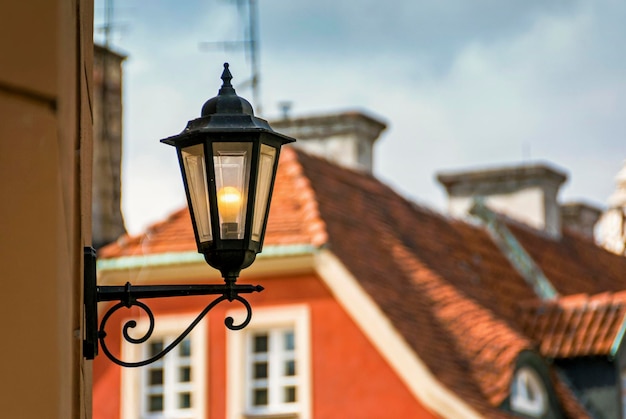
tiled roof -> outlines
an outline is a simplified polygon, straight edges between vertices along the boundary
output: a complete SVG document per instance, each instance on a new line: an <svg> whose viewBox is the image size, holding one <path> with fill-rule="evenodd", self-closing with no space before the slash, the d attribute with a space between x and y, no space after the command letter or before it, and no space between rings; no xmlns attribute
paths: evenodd
<svg viewBox="0 0 626 419"><path fill-rule="evenodd" d="M605 351L618 321L605 328L597 326L599 320L590 316L579 338L570 337L571 344L566 342L567 331L558 333L547 327L535 328L532 322L559 322L561 318L554 314L577 301L575 294L595 294L626 289L626 278L618 273L626 272L626 259L613 255L574 235L565 234L557 241L522 227L511 225L511 230L563 297L566 306L534 305L538 297L498 249L486 231L479 226L447 218L404 199L372 176L342 168L286 146L282 153L265 242L265 246L276 244L305 244L328 247L344 264L437 379L478 411L491 418L512 417L498 407L508 397L517 355L523 350L539 347L542 354L562 353L567 349ZM125 237L101 250L100 257L195 250L188 213L185 208L137 237ZM589 416L568 387L554 374L554 384L566 416L580 418ZM619 317L613 311L619 294L613 294L604 319ZM574 320L562 321L562 328L572 327ZM525 302L524 315L520 316L520 301ZM603 297L584 297L594 301Z"/></svg>
<svg viewBox="0 0 626 419"><path fill-rule="evenodd" d="M517 272L496 246L486 231L481 227L445 217L407 201L373 177L344 169L299 152L298 158L314 190L321 216L327 227L329 248L339 257L440 381L488 417L497 417L505 414L497 407L509 396L511 378L517 356L521 350L536 347L536 342L521 327L518 308L519 302L538 300L532 288ZM511 226L512 231L552 282L560 294L565 296L582 292L597 293L607 290L626 289L626 279L618 273L626 271L626 260L606 252L587 240L566 232L559 241L522 227ZM567 416L581 418L589 416L568 387L554 374L555 387Z"/></svg>
<svg viewBox="0 0 626 419"><path fill-rule="evenodd" d="M624 320L626 313L626 291L615 293L604 293L591 296L584 294L571 295L555 301L545 302L535 301L520 307L520 321L522 328L527 335L540 344L540 353L549 358L568 358L590 356L600 356L613 355L624 332Z"/></svg>
<svg viewBox="0 0 626 419"><path fill-rule="evenodd" d="M606 292L616 292L626 289L626 258L615 255L598 246L589 239L581 236L568 230L564 230L562 235L559 239L550 238L526 226L518 224L510 224L509 227L515 236L553 284L560 295L568 295L584 293L591 295Z"/></svg>
<svg viewBox="0 0 626 419"><path fill-rule="evenodd" d="M407 201L373 177L349 171L304 154L299 154L299 159L314 189L321 215L327 225L330 249L339 257L440 381L481 412L490 417L509 417L496 407L508 396L511 377L518 352L530 346L530 342L508 324L508 320L514 318L513 303L517 298L533 298L533 293L500 253L484 230L459 221L451 220Z"/></svg>
<svg viewBox="0 0 626 419"><path fill-rule="evenodd" d="M398 268L408 278L412 278L418 290L428 301L436 322L440 328L439 332L450 335L454 357L460 355L467 360L472 360L468 364L469 376L477 385L482 395L494 406L499 405L507 395L517 356L521 351L532 347L532 343L518 332L512 329L502 320L496 317L493 312L464 295L454 286L426 267L404 246L391 238L389 245L393 259L398 262Z"/></svg>

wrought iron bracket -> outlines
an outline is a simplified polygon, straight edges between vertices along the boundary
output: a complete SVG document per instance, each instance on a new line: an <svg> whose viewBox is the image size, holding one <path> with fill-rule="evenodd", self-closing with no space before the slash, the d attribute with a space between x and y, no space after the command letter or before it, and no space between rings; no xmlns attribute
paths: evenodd
<svg viewBox="0 0 626 419"><path fill-rule="evenodd" d="M226 278L224 284L188 285L156 285L134 286L129 283L123 286L97 286L96 267L96 251L91 247L84 247L84 292L85 334L83 342L83 354L86 359L94 359L98 352L99 347L110 360L123 367L137 367L147 365L163 357L181 342L207 314L210 310L223 301L239 301L246 309L246 317L240 324L235 324L232 317L226 317L225 322L226 327L232 330L241 330L251 321L252 309L248 301L239 295L262 291L263 287L259 285L240 285L235 283L235 278ZM127 342L134 344L140 344L146 342L152 335L155 324L155 318L149 306L138 300L143 299L173 297L196 296L201 295L219 295L204 308L187 328L169 345L157 354L145 360L136 362L129 362L121 360L111 353L105 341L107 334L105 330L106 324L112 314L121 309L136 306L147 314L149 321L148 329L143 336L134 339L127 331L137 326L137 321L129 320L122 326L122 335ZM98 327L97 302L119 301L107 309Z"/></svg>

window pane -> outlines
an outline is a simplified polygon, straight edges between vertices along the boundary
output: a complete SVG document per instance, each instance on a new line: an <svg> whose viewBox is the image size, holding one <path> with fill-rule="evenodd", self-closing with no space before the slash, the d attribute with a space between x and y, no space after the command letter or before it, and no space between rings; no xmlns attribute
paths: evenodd
<svg viewBox="0 0 626 419"><path fill-rule="evenodd" d="M156 385L162 385L163 383L163 369L151 369L148 374L149 378L148 377L149 385L153 386Z"/></svg>
<svg viewBox="0 0 626 419"><path fill-rule="evenodd" d="M294 332L291 330L284 333L284 346L285 350L294 350L295 348L295 339Z"/></svg>
<svg viewBox="0 0 626 419"><path fill-rule="evenodd" d="M179 355L182 357L189 357L191 354L191 342L189 338L187 338L180 343L179 348Z"/></svg>
<svg viewBox="0 0 626 419"><path fill-rule="evenodd" d="M212 241L212 234L209 216L209 204L207 188L207 179L203 145L199 144L181 149L181 156L184 166L186 181L194 210L194 215L199 238L200 242Z"/></svg>
<svg viewBox="0 0 626 419"><path fill-rule="evenodd" d="M289 387L284 387L284 402L287 403L296 402L296 387L294 386L287 386Z"/></svg>
<svg viewBox="0 0 626 419"><path fill-rule="evenodd" d="M260 406L267 405L268 403L268 390L265 388L261 388L257 389L253 389L253 404L256 406Z"/></svg>
<svg viewBox="0 0 626 419"><path fill-rule="evenodd" d="M191 393L187 392L183 393L179 393L178 408L182 409L191 408Z"/></svg>
<svg viewBox="0 0 626 419"><path fill-rule="evenodd" d="M248 356L246 364L247 386L246 405L252 413L266 412L262 407L269 408L273 413L275 409L292 409L298 398L297 374L301 373L302 364L298 365L297 357L295 351L295 328L282 326L277 328L258 331L252 331L246 340L248 347L246 352Z"/></svg>
<svg viewBox="0 0 626 419"><path fill-rule="evenodd" d="M179 367L179 382L190 382L191 380L191 367L187 366L183 367Z"/></svg>
<svg viewBox="0 0 626 419"><path fill-rule="evenodd" d="M163 411L163 395L150 395L148 398L148 410L151 412L156 412Z"/></svg>
<svg viewBox="0 0 626 419"><path fill-rule="evenodd" d="M163 350L164 346L164 342L161 340L155 340L150 342L149 348L149 352L150 356L154 356L156 355Z"/></svg>
<svg viewBox="0 0 626 419"><path fill-rule="evenodd" d="M254 353L261 353L268 352L268 336L269 335L265 334L254 335L254 344L253 349Z"/></svg>
<svg viewBox="0 0 626 419"><path fill-rule="evenodd" d="M267 378L268 376L268 364L265 362L258 362L254 364L253 379L258 379Z"/></svg>
<svg viewBox="0 0 626 419"><path fill-rule="evenodd" d="M287 376L292 376L296 375L296 371L295 360L289 360L284 362L284 375Z"/></svg>
<svg viewBox="0 0 626 419"><path fill-rule="evenodd" d="M216 192L222 239L242 239L245 229L246 208L248 191L250 163L250 156L252 149L252 143L243 142L239 143L213 143Z"/></svg>
<svg viewBox="0 0 626 419"><path fill-rule="evenodd" d="M254 206L255 210L254 215L252 234L252 239L259 242L263 223L265 218L268 202L274 164L276 156L276 149L262 143L259 167L258 182L256 188L256 198Z"/></svg>

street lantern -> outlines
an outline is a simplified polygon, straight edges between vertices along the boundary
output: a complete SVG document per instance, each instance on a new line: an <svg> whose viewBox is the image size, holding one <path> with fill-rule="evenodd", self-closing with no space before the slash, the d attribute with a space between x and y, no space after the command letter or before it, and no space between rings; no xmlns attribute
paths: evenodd
<svg viewBox="0 0 626 419"><path fill-rule="evenodd" d="M151 285L98 286L96 278L96 252L91 246L84 249L84 273L85 335L83 345L83 356L91 360L97 355L99 346L110 360L123 367L139 367L152 363L164 356L181 342L212 308L223 301L238 301L246 308L246 318L237 325L231 317L225 318L225 326L232 330L242 329L250 322L252 314L251 305L240 295L262 291L263 287L259 285L236 284L240 271L251 265L262 248L281 146L296 140L275 132L265 120L255 117L250 103L236 94L231 82L232 76L226 63L221 77L223 82L217 96L207 101L202 108L201 117L188 122L184 131L178 135L166 138L160 141L176 147L198 250L204 256L207 263L221 272L225 284ZM111 316L119 310L136 307L147 315L150 324L142 337L133 337L127 332L138 325L136 321L128 319L122 328L122 337L131 344L143 344L151 337L155 324L155 318L149 306L139 300L157 298L193 296L217 295L182 333L160 352L145 360L128 362L118 358L106 344L106 325ZM103 314L98 327L97 302L118 301Z"/></svg>
<svg viewBox="0 0 626 419"><path fill-rule="evenodd" d="M208 100L202 108L201 117L190 121L181 134L160 141L176 147L194 230L198 251L203 254L208 264L219 270L226 281L234 281L238 277L240 270L249 266L261 250L269 211L269 207L281 146L296 140L275 132L265 120L255 117L250 103L237 95L231 84L232 75L226 62L221 78L223 83L217 96Z"/></svg>

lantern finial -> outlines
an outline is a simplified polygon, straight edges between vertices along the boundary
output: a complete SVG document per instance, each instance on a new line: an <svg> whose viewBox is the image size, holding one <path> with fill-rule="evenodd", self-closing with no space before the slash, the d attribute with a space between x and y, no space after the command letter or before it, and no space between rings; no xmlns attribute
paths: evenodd
<svg viewBox="0 0 626 419"><path fill-rule="evenodd" d="M218 94L221 95L236 95L235 89L232 87L231 81L233 77L229 69L229 64L224 62L224 69L221 78L223 82Z"/></svg>
<svg viewBox="0 0 626 419"><path fill-rule="evenodd" d="M223 82L223 86L221 87L232 87L230 80L232 80L232 75L229 70L229 63L224 63L224 69L221 78Z"/></svg>
<svg viewBox="0 0 626 419"><path fill-rule="evenodd" d="M229 64L224 62L224 69L221 77L223 84L219 90L218 95L210 99L203 105L201 113L202 117L212 116L218 114L227 115L254 115L251 104L246 100L238 96L231 83L233 77L229 69Z"/></svg>

